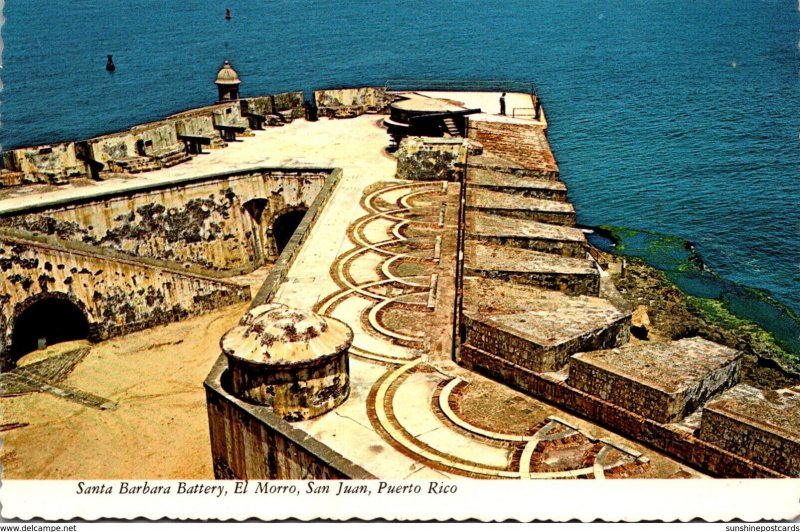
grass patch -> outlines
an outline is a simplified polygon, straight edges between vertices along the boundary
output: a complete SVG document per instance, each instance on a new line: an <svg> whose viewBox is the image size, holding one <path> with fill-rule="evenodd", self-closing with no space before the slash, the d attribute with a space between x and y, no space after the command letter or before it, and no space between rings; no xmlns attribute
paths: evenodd
<svg viewBox="0 0 800 532"><path fill-rule="evenodd" d="M713 323L730 330L745 334L754 342L766 346L783 365L795 371L800 371L800 357L783 349L776 341L772 334L764 329L754 322L736 315L727 308L722 301L716 299L702 298L684 294L691 309L695 310L704 318Z"/></svg>

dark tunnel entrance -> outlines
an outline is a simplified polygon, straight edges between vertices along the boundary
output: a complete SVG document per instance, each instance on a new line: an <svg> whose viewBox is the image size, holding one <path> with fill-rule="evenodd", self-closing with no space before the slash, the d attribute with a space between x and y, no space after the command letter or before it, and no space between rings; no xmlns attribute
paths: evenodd
<svg viewBox="0 0 800 532"><path fill-rule="evenodd" d="M22 312L17 319L12 334L11 349L14 362L26 354L36 350L40 347L40 340L46 347L61 342L88 338L89 326L85 315L75 304L68 300L55 297L49 297L34 303Z"/></svg>
<svg viewBox="0 0 800 532"><path fill-rule="evenodd" d="M306 210L294 210L278 216L273 225L272 231L276 243L278 254L280 254L286 246L305 215Z"/></svg>

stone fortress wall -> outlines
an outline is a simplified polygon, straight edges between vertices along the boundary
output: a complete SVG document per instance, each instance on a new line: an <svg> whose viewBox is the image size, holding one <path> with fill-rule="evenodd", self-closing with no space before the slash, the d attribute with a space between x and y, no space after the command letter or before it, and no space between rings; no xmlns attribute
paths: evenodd
<svg viewBox="0 0 800 532"><path fill-rule="evenodd" d="M181 112L161 120L135 126L125 131L112 133L81 141L19 148L3 152L0 158L0 187L35 183L62 184L80 178L100 179L118 173L135 173L173 166L190 159L190 142L194 140L211 149L223 148L227 145L225 127L235 127L245 136L248 129L259 129L265 126L279 126L305 116L303 91L294 91L278 94L245 98ZM315 104L322 116L337 117L354 116L383 109L390 100L383 88L369 87L365 88L322 90L314 92Z"/></svg>
<svg viewBox="0 0 800 532"><path fill-rule="evenodd" d="M99 136L88 140L14 149L4 152L0 161L0 187L34 183L61 184L77 178L101 179L116 173L135 173L173 166L190 159L184 137L202 138L208 148L224 148L227 144L221 129L227 126L249 127L250 123L243 115L249 108L251 113L272 117L277 125L303 116L303 92L292 92L222 103L178 113L162 120L135 126L125 131Z"/></svg>
<svg viewBox="0 0 800 532"><path fill-rule="evenodd" d="M14 327L20 315L37 302L55 298L72 302L84 314L90 327L90 339L98 340L183 318L248 299L250 291L223 278L246 273L278 258L280 251L274 230L281 215L306 212L332 175L332 169L260 168L246 171L205 176L102 195L87 194L80 199L24 209L8 210L0 216L0 257L4 289L0 299L0 353L9 361ZM102 180L117 175L132 174L168 167L188 160L200 150L224 148L230 140L265 126L280 126L305 115L303 91L296 91L223 102L178 113L162 120L136 125L129 129L81 141L20 148L3 152L0 158L0 188L31 184L59 185L82 179ZM380 87L316 92L327 108L345 107L359 114L369 111L386 94Z"/></svg>
<svg viewBox="0 0 800 532"><path fill-rule="evenodd" d="M783 390L781 403L757 393L743 394L747 386L739 385L741 353L699 338L662 343L630 343L630 311L608 300L613 292L575 225L574 209L569 205L545 133L541 127L487 120L469 123L467 139L417 137L404 140L398 152L398 179L462 182L462 255L457 297L462 303L456 322L456 361L461 365L628 436L713 475L728 477L775 477L800 475L794 456L797 448L797 391ZM250 478L254 464L243 457L248 451L233 444L256 436L254 425L270 437L262 442L267 446L281 433L279 449L296 438L295 427L282 425L269 408L246 406L226 389L224 363L221 358L206 382L213 443L215 466L237 464L234 470L224 466L224 477ZM313 454L320 470L362 479L370 474L360 470L349 472L347 459L315 441L280 457L268 453L269 461L286 462ZM224 402L243 411L234 417L219 410ZM299 478L278 467L273 478ZM764 410L757 420L747 413Z"/></svg>
<svg viewBox="0 0 800 532"><path fill-rule="evenodd" d="M398 178L422 180L460 181L463 190L459 236L463 258L458 266L457 363L634 438L714 475L739 477L798 476L797 390L780 391L780 399L738 385L740 357L735 351L695 339L660 346L628 344L630 313L608 302L601 273L574 227L575 220L543 127L483 119L469 123L464 143L422 138L400 148ZM105 338L247 299L247 290L219 277L249 270L279 254L269 230L276 217L288 210L313 210L335 185L337 173L323 170L260 169L127 193L6 214L0 221L0 262L4 283L0 309L0 348L7 352L16 318L30 306L47 297L71 300L88 318L94 338ZM0 181L7 186L29 183L55 183L163 168L189 159L192 141L211 148L224 147L226 138L265 126L277 126L304 115L302 92L224 102L86 141L19 149L4 153ZM310 441L267 408L243 404L224 389L224 368L218 363L206 382L216 475L221 478L370 477L370 473L318 442ZM383 111L392 98L381 88L317 90L314 99L320 116L342 118ZM262 290L261 302L268 301L292 261L280 262ZM286 250L291 257L314 224L304 224ZM226 448L246 435L259 443L254 447ZM267 449L266 460L252 460L254 449Z"/></svg>
<svg viewBox="0 0 800 532"><path fill-rule="evenodd" d="M109 256L87 248L77 249L51 242L31 240L0 234L0 267L3 279L3 291L0 295L0 353L9 350L15 324L20 316L33 305L47 299L63 299L72 303L83 312L89 327L89 340L96 341L182 319L224 306L249 301L250 295L248 287L203 275L188 273L176 268L162 267L116 256Z"/></svg>
<svg viewBox="0 0 800 532"><path fill-rule="evenodd" d="M137 188L11 210L0 216L0 267L4 288L0 298L0 350L7 363L12 357L14 330L21 315L35 304L56 298L71 302L83 313L90 327L89 338L96 341L184 318L228 305L249 301L250 288L225 279L231 276L249 272L279 257L279 250L274 231L283 215L307 211L333 173L327 169L260 168L147 185Z"/></svg>
<svg viewBox="0 0 800 532"><path fill-rule="evenodd" d="M272 236L272 228L278 216L291 210L307 210L331 171L276 169L261 169L216 176L207 176L201 180L167 185L96 199L89 198L0 218L0 228L12 228L102 247L142 257L194 264L207 270L239 273L257 268L279 254Z"/></svg>
<svg viewBox="0 0 800 532"><path fill-rule="evenodd" d="M220 128L228 126L256 129L265 126L278 126L304 116L304 96L300 90L278 94L245 98L181 112L161 120L135 126L125 131L107 134L82 141L19 148L3 152L0 162L0 187L36 183L60 184L79 178L101 178L112 173L134 173L172 166L189 159L183 138L194 137L206 139L208 149L223 148L227 145ZM313 92L320 116L337 117L354 116L383 109L391 100L380 86L361 88L321 90Z"/></svg>

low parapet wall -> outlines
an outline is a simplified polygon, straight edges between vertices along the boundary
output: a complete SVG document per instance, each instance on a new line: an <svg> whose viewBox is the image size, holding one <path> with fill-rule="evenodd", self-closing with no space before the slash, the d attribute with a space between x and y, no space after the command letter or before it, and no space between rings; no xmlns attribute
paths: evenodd
<svg viewBox="0 0 800 532"><path fill-rule="evenodd" d="M275 413L270 407L251 404L243 401L229 392L226 379L227 359L221 354L205 381L212 455L215 477L219 479L370 479L375 477L367 471L293 426ZM341 178L341 170L336 169L330 175L251 304L251 308L269 302L285 279L298 253Z"/></svg>
<svg viewBox="0 0 800 532"><path fill-rule="evenodd" d="M89 194L79 200L64 201L56 204L32 206L0 216L0 226L111 249L133 255L194 265L207 270L223 271L235 274L250 271L279 255L272 231L276 216L291 210L306 210L311 206L332 171L325 169L256 168L242 171L206 175L93 196Z"/></svg>
<svg viewBox="0 0 800 532"><path fill-rule="evenodd" d="M3 292L0 296L0 353L7 355L11 348L11 340L15 324L21 313L33 304L47 298L68 299L83 312L89 325L91 340L100 340L201 314L215 308L248 301L250 294L249 287L209 277L114 256L107 256L102 250L80 249L58 243L38 241L0 234L0 266L2 270Z"/></svg>
<svg viewBox="0 0 800 532"><path fill-rule="evenodd" d="M77 178L98 178L107 173L132 173L159 169L183 162L189 158L182 137L204 138L204 147L221 148L227 146L218 128L228 126L247 128L248 123L244 116L243 101L265 114L280 114L283 121L304 117L303 92L295 91L222 103L181 112L157 121L136 125L125 131L111 133L80 141L20 148L3 152L0 162L0 186L13 186L25 184L61 184Z"/></svg>
<svg viewBox="0 0 800 532"><path fill-rule="evenodd" d="M358 88L341 88L318 90L314 92L314 98L319 116L333 118L346 118L358 116L369 112L376 113L383 112L395 98L387 93L383 87L360 87Z"/></svg>

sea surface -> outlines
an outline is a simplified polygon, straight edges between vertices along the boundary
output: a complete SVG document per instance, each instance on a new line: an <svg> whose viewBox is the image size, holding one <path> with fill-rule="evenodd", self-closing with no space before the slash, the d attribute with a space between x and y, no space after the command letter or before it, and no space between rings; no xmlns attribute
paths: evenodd
<svg viewBox="0 0 800 532"><path fill-rule="evenodd" d="M507 0L303 1L224 0L220 1L29 0L4 3L0 142L4 148L86 138L215 101L214 77L224 58L230 60L242 78L243 96L291 90L384 83L389 78L440 79L516 79L536 82L550 122L549 136L581 224L622 226L686 239L716 279L765 301L785 320L800 312L800 9L797 1L716 0L578 1ZM107 54L112 54L118 70L110 75L104 69ZM800 327L781 333L800 343ZM231 8L233 20L224 20L225 8Z"/></svg>

